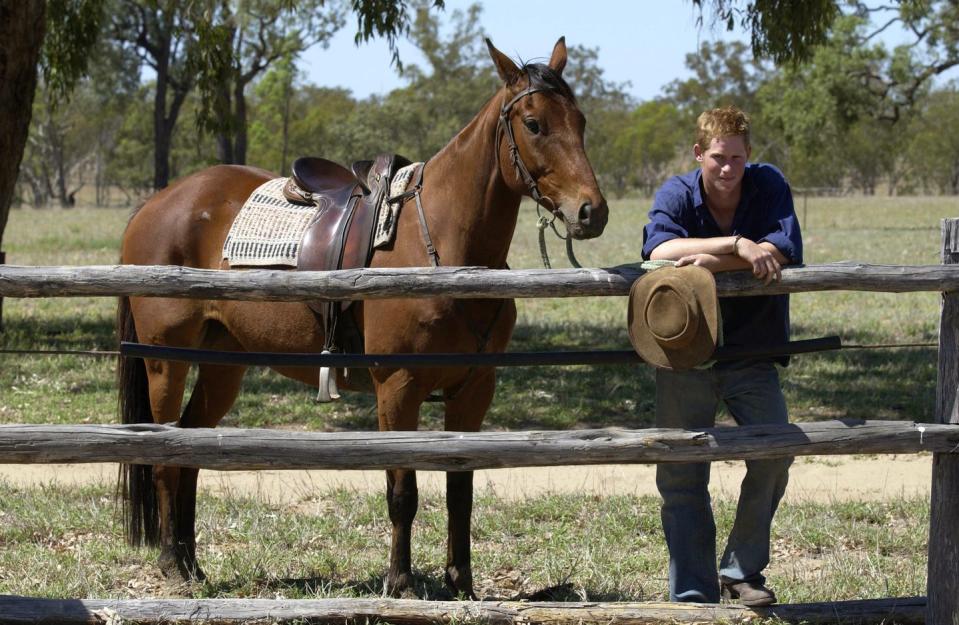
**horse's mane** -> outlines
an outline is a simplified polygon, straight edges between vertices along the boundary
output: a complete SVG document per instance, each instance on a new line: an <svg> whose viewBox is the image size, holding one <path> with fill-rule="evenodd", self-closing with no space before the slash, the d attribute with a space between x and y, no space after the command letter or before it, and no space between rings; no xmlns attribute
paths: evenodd
<svg viewBox="0 0 959 625"><path fill-rule="evenodd" d="M540 63L527 63L522 66L522 70L529 76L530 87L543 89L556 92L575 103L575 97L571 88L562 76L547 65Z"/></svg>

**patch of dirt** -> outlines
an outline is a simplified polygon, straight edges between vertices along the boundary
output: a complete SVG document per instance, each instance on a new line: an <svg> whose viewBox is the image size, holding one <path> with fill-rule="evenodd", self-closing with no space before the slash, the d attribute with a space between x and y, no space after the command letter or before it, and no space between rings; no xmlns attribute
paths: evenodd
<svg viewBox="0 0 959 625"><path fill-rule="evenodd" d="M787 502L810 501L882 500L904 496L930 495L932 454L896 455L808 457L797 458L790 472L790 481L785 498ZM625 494L657 496L654 465L599 465L580 467L551 467L476 471L474 479L477 494L492 492L505 499L521 499L549 492L604 495ZM321 492L342 488L364 492L384 493L385 479L382 471L239 471L231 472L201 471L200 488L211 492L255 497L274 504L293 505L308 502ZM0 465L0 478L13 485L34 486L45 484L115 484L118 472L116 464L87 464L83 465ZM713 462L710 490L715 498L736 498L746 468L742 461ZM421 490L439 492L445 488L445 476L439 472L419 472L418 481Z"/></svg>

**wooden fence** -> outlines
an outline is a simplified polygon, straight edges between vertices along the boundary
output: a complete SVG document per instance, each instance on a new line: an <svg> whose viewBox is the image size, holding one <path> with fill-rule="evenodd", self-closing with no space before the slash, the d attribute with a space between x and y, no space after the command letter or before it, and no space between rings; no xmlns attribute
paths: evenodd
<svg viewBox="0 0 959 625"><path fill-rule="evenodd" d="M927 597L780 606L751 610L736 606L610 603L423 602L390 600L254 601L230 600L49 600L0 596L0 623L107 623L116 617L138 621L235 623L252 619L301 620L317 623L374 620L421 624L481 620L493 623L647 623L669 621L722 622L747 620L767 614L792 622L887 622L959 625L959 324L959 266L959 230L959 220L943 220L943 266L897 266L838 263L784 269L782 281L765 288L746 273L717 275L719 295L730 296L834 290L943 291L936 412L930 424L856 421L709 429L704 431L603 429L572 432L418 433L287 433L269 430L183 430L162 426L0 426L0 463L93 462L163 462L225 470L257 468L330 468L343 469L404 467L435 470L586 464L680 462L819 454L934 452ZM304 273L269 271L224 272L167 267L20 267L0 266L0 297L44 297L138 295L260 300L361 299L400 297L557 297L625 294L642 271L633 265L607 269L498 271L470 268L341 271Z"/></svg>

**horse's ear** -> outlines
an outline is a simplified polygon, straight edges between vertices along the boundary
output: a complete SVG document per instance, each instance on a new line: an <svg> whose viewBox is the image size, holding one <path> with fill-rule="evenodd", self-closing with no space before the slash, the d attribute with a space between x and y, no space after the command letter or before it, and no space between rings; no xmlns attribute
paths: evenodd
<svg viewBox="0 0 959 625"><path fill-rule="evenodd" d="M515 63L511 59L495 48L490 39L486 37L486 42L491 57L497 69L498 74L507 85L511 85L521 78L522 73Z"/></svg>
<svg viewBox="0 0 959 625"><path fill-rule="evenodd" d="M560 37L554 46L548 65L552 69L558 74L562 74L567 62L567 48L565 42L565 37Z"/></svg>

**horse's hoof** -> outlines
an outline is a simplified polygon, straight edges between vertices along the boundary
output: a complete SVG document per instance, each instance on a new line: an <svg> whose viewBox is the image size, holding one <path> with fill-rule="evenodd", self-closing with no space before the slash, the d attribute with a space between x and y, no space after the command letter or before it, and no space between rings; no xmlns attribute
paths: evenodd
<svg viewBox="0 0 959 625"><path fill-rule="evenodd" d="M412 573L401 573L394 575L388 575L385 581L385 593L389 596L395 598L400 598L409 594L413 586Z"/></svg>
<svg viewBox="0 0 959 625"><path fill-rule="evenodd" d="M165 577L178 580L186 583L193 582L201 582L206 579L206 575L199 566L195 559L191 559L174 553L169 551L164 551L159 555L158 564L161 572Z"/></svg>
<svg viewBox="0 0 959 625"><path fill-rule="evenodd" d="M445 584L452 594L456 597L463 597L470 600L478 600L474 592L471 570L467 568L461 569L454 566L450 566L446 568L445 577Z"/></svg>

